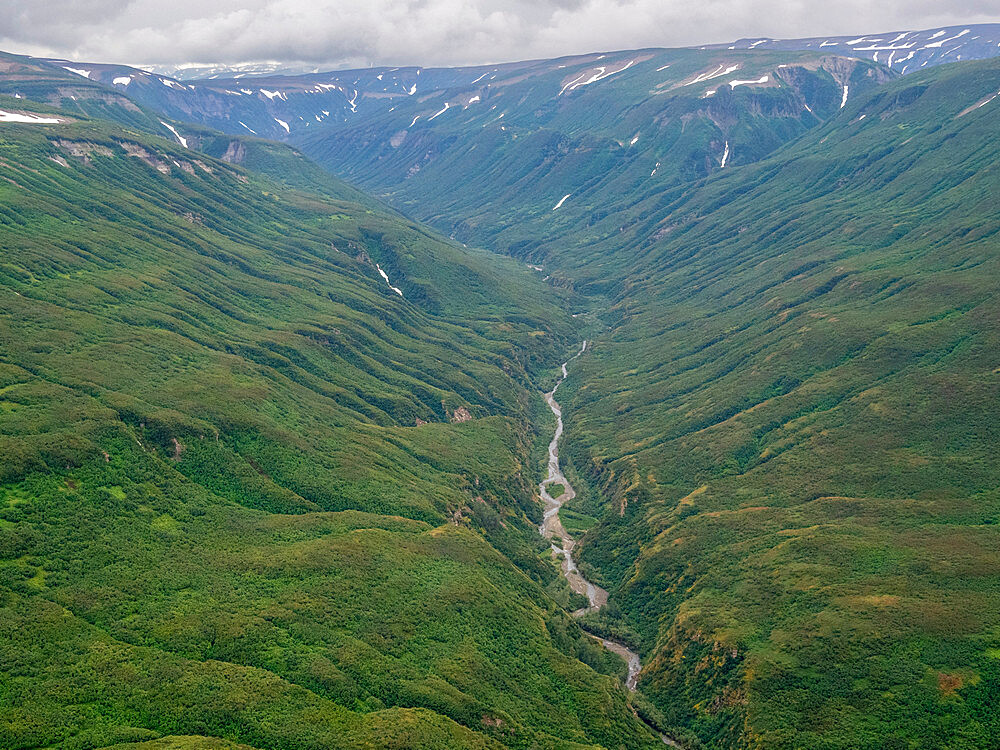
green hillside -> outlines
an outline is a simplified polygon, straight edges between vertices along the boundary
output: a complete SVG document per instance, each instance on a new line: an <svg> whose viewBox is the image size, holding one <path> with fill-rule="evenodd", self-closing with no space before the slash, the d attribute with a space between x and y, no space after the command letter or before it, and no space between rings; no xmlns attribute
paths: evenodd
<svg viewBox="0 0 1000 750"><path fill-rule="evenodd" d="M456 238L541 263L558 254L566 256L546 270L560 271L586 248L598 228L618 231L632 203L721 170L757 161L839 112L846 86L857 97L891 77L891 72L871 62L802 52L765 52L690 50L636 50L526 63L513 70L503 70L477 85L452 83L448 88L395 103L391 111L360 111L357 116L291 133L291 139L322 165ZM581 227L593 228L584 237L577 237Z"/></svg>
<svg viewBox="0 0 1000 750"><path fill-rule="evenodd" d="M91 72L68 62L62 65L24 56L0 52L0 95L18 98L55 107L70 115L99 118L117 123L124 127L171 138L175 137L164 123L164 118L121 92L81 74Z"/></svg>
<svg viewBox="0 0 1000 750"><path fill-rule="evenodd" d="M557 591L556 572L542 556L532 484L537 473L535 413L542 407L529 384L572 343L569 322L541 283L521 265L451 244L367 200L355 203L347 187L306 190L79 113L63 125L0 124L0 738L3 748L100 748L129 742L144 747L637 747L656 739L632 716L617 678L622 663L594 644L542 588ZM25 99L3 99L5 111L44 112Z"/></svg>
<svg viewBox="0 0 1000 750"><path fill-rule="evenodd" d="M103 83L27 58L0 58L0 110L60 117L61 124L0 125L0 747L177 750L304 748L659 748L647 721L692 750L983 750L1000 738L1000 294L1000 156L996 136L1000 60L944 65L898 78L874 63L800 51L638 50L472 69L371 69L355 90L311 76L281 78L289 90L229 91L232 81L174 87L153 76L134 89L143 106ZM560 512L583 575L611 591L608 607L573 620L574 600L537 532L542 510L535 494L554 420L538 396L583 337L589 340L558 393L566 429L559 460L576 495ZM339 175L458 239L451 242L332 177L290 145L230 134L245 110ZM621 688L624 665L582 629L627 643L642 655L638 695ZM160 119L153 100L201 124ZM328 121L312 109L344 99Z"/></svg>
<svg viewBox="0 0 1000 750"><path fill-rule="evenodd" d="M690 728L710 747L811 748L985 748L1000 732L995 706L1000 683L999 463L1000 375L997 298L1000 165L995 123L1000 64L992 61L943 67L889 84L766 160L633 205L629 231L611 233L571 259L576 277L604 290L608 268L618 269L611 306L599 313L608 326L566 386L567 451L577 469L606 500L601 524L586 536L582 554L588 570L618 592L613 599L639 634L647 664L640 684L675 725Z"/></svg>

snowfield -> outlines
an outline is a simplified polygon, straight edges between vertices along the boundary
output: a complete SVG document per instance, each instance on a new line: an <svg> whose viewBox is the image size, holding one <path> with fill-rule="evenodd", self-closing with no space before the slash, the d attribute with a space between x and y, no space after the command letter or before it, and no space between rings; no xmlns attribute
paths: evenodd
<svg viewBox="0 0 1000 750"><path fill-rule="evenodd" d="M0 110L0 122L10 123L33 124L58 124L65 121L59 118L47 117L25 113L16 113Z"/></svg>

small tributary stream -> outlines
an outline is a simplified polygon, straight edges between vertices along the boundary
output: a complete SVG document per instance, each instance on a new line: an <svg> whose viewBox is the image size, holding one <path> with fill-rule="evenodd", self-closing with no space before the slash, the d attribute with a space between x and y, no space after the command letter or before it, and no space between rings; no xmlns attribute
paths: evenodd
<svg viewBox="0 0 1000 750"><path fill-rule="evenodd" d="M548 448L547 476L539 485L540 494L544 504L544 516L539 532L551 542L553 553L561 558L562 571L572 591L587 596L589 605L573 612L575 617L599 610L608 602L608 591L587 580L580 572L573 558L576 542L563 526L559 514L559 509L577 495L560 468L559 455L559 441L563 432L562 410L555 398L556 391L568 376L567 366L587 350L586 339L577 354L561 366L561 375L551 392L544 394L545 401L557 419L556 430ZM622 643L609 639L599 638L605 647L622 658L627 664L628 668L625 686L631 692L635 692L641 665L640 656ZM561 483L565 491L556 498L549 495L548 486ZM672 746L681 747L670 738L660 734L664 742Z"/></svg>

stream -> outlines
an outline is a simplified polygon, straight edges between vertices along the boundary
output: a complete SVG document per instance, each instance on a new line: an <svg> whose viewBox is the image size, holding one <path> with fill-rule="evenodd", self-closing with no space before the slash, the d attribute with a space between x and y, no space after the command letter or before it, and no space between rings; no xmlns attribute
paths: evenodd
<svg viewBox="0 0 1000 750"><path fill-rule="evenodd" d="M572 613L575 617L599 610L608 602L608 591L587 580L580 572L573 558L573 551L577 543L563 526L559 514L560 507L576 497L576 493L560 469L558 445L564 429L561 408L554 398L556 391L568 375L567 365L586 351L588 342L584 341L580 350L575 356L562 365L562 374L552 391L544 395L545 400L557 420L556 430L548 448L548 466L547 477L538 486L545 508L540 533L551 542L553 553L561 558L562 571L572 591L586 596L590 604ZM639 655L621 643L601 638L604 646L621 657L629 665L625 686L631 691L635 691L641 664ZM550 484L561 484L565 491L556 499L547 492Z"/></svg>
<svg viewBox="0 0 1000 750"><path fill-rule="evenodd" d="M550 541L553 554L561 558L562 571L572 591L587 597L588 605L573 612L574 617L597 611L607 603L608 591L587 580L580 572L573 558L576 541L565 529L559 516L560 508L575 497L576 493L560 469L558 446L563 430L562 409L554 397L559 387L568 376L567 366L587 350L587 342L585 339L578 353L561 365L561 375L551 392L544 394L544 398L557 420L556 430L548 448L547 477L538 485L544 505L543 521L539 528L540 533ZM613 640L598 637L587 633L598 640L609 650L621 657L627 664L626 688L631 692L636 692L638 677L642 667L639 655L624 644ZM549 493L547 487L552 484L561 484L565 491L555 499ZM674 740L656 731L664 743L674 747L681 747ZM636 718L642 719L636 712Z"/></svg>

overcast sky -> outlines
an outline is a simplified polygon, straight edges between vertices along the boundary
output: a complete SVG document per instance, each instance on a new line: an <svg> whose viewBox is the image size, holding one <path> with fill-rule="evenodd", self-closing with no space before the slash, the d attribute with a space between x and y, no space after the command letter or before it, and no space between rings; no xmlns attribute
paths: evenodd
<svg viewBox="0 0 1000 750"><path fill-rule="evenodd" d="M456 65L495 62L603 50L653 46L687 46L754 36L793 37L920 29L953 24L1000 21L999 0L169 0L0 0L0 50L29 54L58 56L94 62L147 63L227 63L267 60L334 66L380 64Z"/></svg>

